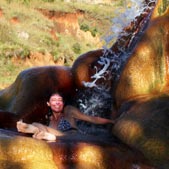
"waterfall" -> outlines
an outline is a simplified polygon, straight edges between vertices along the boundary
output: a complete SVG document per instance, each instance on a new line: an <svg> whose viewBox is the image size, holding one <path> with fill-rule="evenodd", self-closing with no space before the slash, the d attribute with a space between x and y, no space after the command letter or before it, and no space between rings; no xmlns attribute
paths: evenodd
<svg viewBox="0 0 169 169"><path fill-rule="evenodd" d="M83 81L84 89L78 91L77 107L86 114L93 116L99 116L107 118L110 118L113 107L112 86L114 87L113 90L115 90L115 85L119 79L121 73L124 67L126 62L131 55L137 43L144 32L148 24L153 10L155 6L156 2L155 0L147 0L146 3L142 0L135 1L131 0L132 6L127 8L123 13L118 14L116 18L112 19L112 26L108 35L105 39L106 44L103 48L103 54L99 58L94 66L95 72L91 77L92 81L88 82ZM84 132L91 134L104 133L104 134L108 131L107 126L90 124L86 122L79 122L79 128ZM112 47L108 48L109 42L115 41Z"/></svg>
<svg viewBox="0 0 169 169"><path fill-rule="evenodd" d="M110 79L114 78L114 80L119 78L122 69L125 63L131 54L133 50L136 45L136 43L144 32L150 18L151 14L152 11L155 6L156 1L154 0L149 0L148 4L143 3L143 0L139 0L135 1L134 0L130 0L132 5L131 7L126 8L126 10L122 13L117 14L117 18L116 16L112 21L112 26L109 33L108 34L104 39L106 43L106 44L103 48L103 55L99 58L97 67L96 65L95 68L95 74L91 76L92 81L90 82L83 82L84 86L87 87L95 87L100 88L103 84L105 89L106 87L106 81ZM110 48L107 47L111 41L115 41L114 45ZM104 85L103 83L98 85L97 83L100 79L105 80ZM148 15L145 17L141 18L140 22L139 20L141 15ZM128 30L128 27L132 27ZM115 51L114 48L118 48ZM132 29L132 33L131 31L130 29Z"/></svg>

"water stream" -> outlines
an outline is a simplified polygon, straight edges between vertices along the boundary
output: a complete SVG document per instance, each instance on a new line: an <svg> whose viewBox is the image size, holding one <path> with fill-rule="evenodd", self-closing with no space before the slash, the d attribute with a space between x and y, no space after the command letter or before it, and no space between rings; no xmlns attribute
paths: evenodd
<svg viewBox="0 0 169 169"><path fill-rule="evenodd" d="M150 0L147 2L140 0L137 1L131 0L131 6L127 7L123 13L118 13L116 17L112 21L112 26L109 33L104 39L106 44L103 48L103 54L99 58L94 66L95 72L91 77L92 80L89 82L83 82L84 88L83 90L78 91L78 97L77 106L80 110L86 114L93 116L99 116L107 118L110 118L111 114L113 110L113 104L114 102L112 94L114 91L117 83L119 79L121 73L128 59L131 55L137 43L142 36L147 27L153 10L155 6L156 2L155 0ZM101 133L105 134L109 133L109 127L107 126L90 124L86 122L79 122L79 129L86 133L90 133L94 134ZM113 40L115 42L110 48L108 47Z"/></svg>

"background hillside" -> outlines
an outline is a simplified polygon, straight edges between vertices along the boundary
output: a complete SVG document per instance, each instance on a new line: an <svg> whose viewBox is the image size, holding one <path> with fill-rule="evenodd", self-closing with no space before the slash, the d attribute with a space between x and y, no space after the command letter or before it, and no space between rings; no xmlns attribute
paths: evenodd
<svg viewBox="0 0 169 169"><path fill-rule="evenodd" d="M14 81L19 72L23 70L34 66L53 65L64 65L71 66L74 61L79 55L88 51L100 48L104 45L104 37L111 27L111 19L115 16L116 7L123 11L124 3L126 1L96 0L53 0L2 0L0 2L0 74L0 89L8 86Z"/></svg>

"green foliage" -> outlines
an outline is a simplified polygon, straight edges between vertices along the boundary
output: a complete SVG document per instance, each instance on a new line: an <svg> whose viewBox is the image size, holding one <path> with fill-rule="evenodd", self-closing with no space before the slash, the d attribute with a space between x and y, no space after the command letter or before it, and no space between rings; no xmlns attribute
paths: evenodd
<svg viewBox="0 0 169 169"><path fill-rule="evenodd" d="M51 51L51 53L55 62L56 61L59 59L59 53L57 49L58 48L54 49Z"/></svg>
<svg viewBox="0 0 169 169"><path fill-rule="evenodd" d="M79 21L80 29L85 32L90 31L93 37L98 36L103 36L103 33L107 32L107 30L110 26L112 17L114 17L113 9L114 9L113 5L107 5L101 4L101 5L82 3L73 2L69 3L64 2L64 0L0 0L0 8L4 14L0 19L0 58L1 56L0 65L0 74L2 78L7 74L9 78L4 79L0 79L0 87L2 83L7 84L14 81L14 79L21 70L27 68L22 65L17 65L10 61L13 58L19 58L23 60L30 56L30 52L50 53L53 57L54 61L62 60L64 64L70 66L79 55L88 51L98 49L97 44L93 41L86 39L83 36L82 38L75 35L60 33L55 32L58 40L54 39L50 32L55 26L53 21L42 14L41 10L55 11L65 13L80 13L83 17ZM11 24L11 20L17 19L15 24Z"/></svg>
<svg viewBox="0 0 169 169"><path fill-rule="evenodd" d="M84 23L85 24L80 25L80 29L84 31L85 32L89 31L89 26L88 25Z"/></svg>
<svg viewBox="0 0 169 169"><path fill-rule="evenodd" d="M4 89L3 88L8 86L12 84L11 83L15 81L16 75L23 70L27 68L26 67L22 65L14 65L11 60L12 59L5 56L1 55L0 56L0 71L1 69L0 74L0 89Z"/></svg>
<svg viewBox="0 0 169 169"><path fill-rule="evenodd" d="M74 44L73 44L72 48L73 48L74 53L79 54L80 54L81 50L81 47L79 43L78 42Z"/></svg>
<svg viewBox="0 0 169 169"><path fill-rule="evenodd" d="M30 50L26 48L23 48L23 50L21 50L19 55L18 56L22 59L26 58L30 56Z"/></svg>
<svg viewBox="0 0 169 169"><path fill-rule="evenodd" d="M162 12L166 12L164 11L168 8L166 7L169 7L169 0L163 0L163 8Z"/></svg>
<svg viewBox="0 0 169 169"><path fill-rule="evenodd" d="M93 25L89 26L87 23L83 23L80 25L80 29L84 31L85 32L90 31L93 37L95 37L97 33L99 33L96 27L91 26Z"/></svg>
<svg viewBox="0 0 169 169"><path fill-rule="evenodd" d="M93 28L90 32L91 32L92 36L95 37L97 33L98 33L97 28Z"/></svg>
<svg viewBox="0 0 169 169"><path fill-rule="evenodd" d="M169 0L163 0L161 5L158 9L158 10L159 15L162 15L166 10L168 6L169 8Z"/></svg>

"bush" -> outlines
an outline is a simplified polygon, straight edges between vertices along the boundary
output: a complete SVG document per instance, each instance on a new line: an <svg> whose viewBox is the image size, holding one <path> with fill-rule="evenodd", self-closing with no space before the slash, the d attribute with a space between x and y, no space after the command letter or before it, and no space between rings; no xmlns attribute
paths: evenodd
<svg viewBox="0 0 169 169"><path fill-rule="evenodd" d="M93 37L95 37L97 33L98 33L97 28L95 28L90 31Z"/></svg>
<svg viewBox="0 0 169 169"><path fill-rule="evenodd" d="M80 29L84 31L85 32L89 31L89 26L86 24L82 24L80 27Z"/></svg>
<svg viewBox="0 0 169 169"><path fill-rule="evenodd" d="M81 51L81 47L79 43L75 43L75 45L74 43L72 47L74 52L74 53L79 54Z"/></svg>

